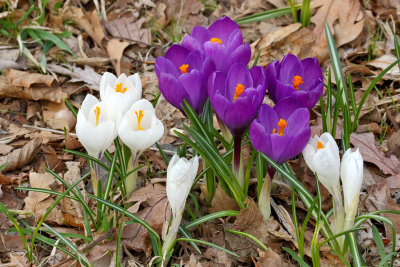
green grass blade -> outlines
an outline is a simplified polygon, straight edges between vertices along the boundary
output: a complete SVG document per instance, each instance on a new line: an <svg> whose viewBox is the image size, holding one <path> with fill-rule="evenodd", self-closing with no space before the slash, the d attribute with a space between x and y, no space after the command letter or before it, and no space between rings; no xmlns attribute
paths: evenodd
<svg viewBox="0 0 400 267"><path fill-rule="evenodd" d="M258 239L254 236L248 233L243 232L235 230L229 229L225 230L230 233L236 234L239 235L246 237L250 239L260 246L260 247L266 251L269 249Z"/></svg>
<svg viewBox="0 0 400 267"><path fill-rule="evenodd" d="M184 237L185 238L191 239L192 238L189 232L185 228L180 225L179 227L179 231ZM187 242L201 255L202 254L200 249L195 242L191 241Z"/></svg>
<svg viewBox="0 0 400 267"><path fill-rule="evenodd" d="M239 211L227 210L223 211L221 211L209 214L192 221L186 225L185 224L185 229L189 229L196 226L211 220L217 219L222 217L233 216L237 216L239 213Z"/></svg>
<svg viewBox="0 0 400 267"><path fill-rule="evenodd" d="M237 254L229 250L215 244L202 240L195 239L189 238L179 238L175 240L178 241L194 242L199 243L205 245L216 248L222 251L226 252L226 253L236 257L240 257Z"/></svg>
<svg viewBox="0 0 400 267"><path fill-rule="evenodd" d="M380 253L381 263L384 258L385 258L386 254L384 245L382 239L382 238L376 226L372 224L372 228L373 238L378 249L379 255ZM386 267L388 266L386 262L383 265Z"/></svg>
<svg viewBox="0 0 400 267"><path fill-rule="evenodd" d="M239 25L254 22L256 22L269 19L286 15L290 14L292 11L292 7L288 6L290 7L286 7L278 9L270 10L256 14L251 15L241 18L237 19L236 21ZM296 10L300 8L300 5L295 5Z"/></svg>
<svg viewBox="0 0 400 267"><path fill-rule="evenodd" d="M394 43L396 56L398 61L399 71L400 69L400 49L398 40L397 35L395 32L393 35L394 39Z"/></svg>
<svg viewBox="0 0 400 267"><path fill-rule="evenodd" d="M311 5L310 0L303 0L302 8L301 9L300 20L303 27L305 27L309 26L311 18Z"/></svg>
<svg viewBox="0 0 400 267"><path fill-rule="evenodd" d="M309 265L297 254L289 248L285 247L282 247L283 250L287 252L290 256L298 262L301 267L310 267L310 265Z"/></svg>
<svg viewBox="0 0 400 267"><path fill-rule="evenodd" d="M74 54L66 43L59 38L59 37L52 33L50 33L46 31L38 29L34 29L34 30L39 37L44 40L49 41L53 43L58 47L63 50L71 54L71 55L75 55Z"/></svg>

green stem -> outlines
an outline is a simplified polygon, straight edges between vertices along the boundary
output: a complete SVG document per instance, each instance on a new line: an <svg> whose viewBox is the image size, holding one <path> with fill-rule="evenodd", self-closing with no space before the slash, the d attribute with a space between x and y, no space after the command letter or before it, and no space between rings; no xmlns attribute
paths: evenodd
<svg viewBox="0 0 400 267"><path fill-rule="evenodd" d="M126 176L125 182L126 194L128 195L132 193L136 189L136 185L137 181L138 173L137 171L131 172L133 170L137 168L138 166L138 160L141 153L140 152L132 151L130 159L128 165L126 173L130 173L130 174Z"/></svg>
<svg viewBox="0 0 400 267"><path fill-rule="evenodd" d="M180 224L182 219L184 209L183 207L173 218L168 233L165 240L164 241L162 248L163 266L167 266L168 262L170 258L170 254L174 247L177 234L179 227Z"/></svg>

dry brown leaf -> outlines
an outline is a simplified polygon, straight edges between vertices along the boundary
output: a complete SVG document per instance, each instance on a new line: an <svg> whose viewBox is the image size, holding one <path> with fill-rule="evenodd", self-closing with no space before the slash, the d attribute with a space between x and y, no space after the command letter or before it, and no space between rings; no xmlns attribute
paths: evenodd
<svg viewBox="0 0 400 267"><path fill-rule="evenodd" d="M388 138L388 144L389 152L397 156L398 157L400 157L400 130L399 130L394 133Z"/></svg>
<svg viewBox="0 0 400 267"><path fill-rule="evenodd" d="M127 202L136 201L141 204L133 206L127 210L134 213L140 218L147 222L154 230L160 234L162 230L164 222L169 221L171 214L167 197L165 187L158 184L147 184L146 186L134 191ZM144 251L147 255L151 254L152 247L148 231L142 226L138 224L129 224L124 227L123 234L123 242L128 248L139 251ZM139 205L143 206L144 208L138 211Z"/></svg>
<svg viewBox="0 0 400 267"><path fill-rule="evenodd" d="M11 152L13 148L12 146L0 143L0 155L5 155Z"/></svg>
<svg viewBox="0 0 400 267"><path fill-rule="evenodd" d="M28 163L35 158L36 154L39 152L42 141L42 139L40 138L35 138L27 143L21 148L17 149L13 151L8 155L0 157L0 165L7 163L6 167L2 170L4 171L8 171L23 167L24 166Z"/></svg>
<svg viewBox="0 0 400 267"><path fill-rule="evenodd" d="M4 71L6 75L7 80L11 86L18 86L27 88L31 88L32 85L37 84L44 84L48 86L46 87L51 87L55 79L53 76L40 74L38 73L32 73L11 69L9 69Z"/></svg>
<svg viewBox="0 0 400 267"><path fill-rule="evenodd" d="M257 265L255 265L261 267L274 266L287 267L291 266L287 260L285 259L283 255L278 254L273 250L269 248L266 252L258 248L259 256L257 259Z"/></svg>
<svg viewBox="0 0 400 267"><path fill-rule="evenodd" d="M128 42L120 41L117 39L112 39L108 42L107 47L107 51L114 67L117 75L118 77L121 73L121 61L122 55L125 49L129 44Z"/></svg>
<svg viewBox="0 0 400 267"><path fill-rule="evenodd" d="M68 82L78 82L82 81L88 84L88 87L98 91L100 90L100 81L102 76L94 71L94 69L87 65L85 65L83 69L74 66L72 67L73 71L73 73L78 75L80 77L78 78L73 78Z"/></svg>
<svg viewBox="0 0 400 267"><path fill-rule="evenodd" d="M151 29L142 28L142 26L145 21L143 17L136 21L133 17L126 18L116 19L106 23L105 26L108 31L113 37L130 41L134 43L135 42L146 45L151 45Z"/></svg>
<svg viewBox="0 0 400 267"><path fill-rule="evenodd" d="M181 1L167 0L163 0L159 2L166 4L166 9L165 13L166 15L167 23L171 21L171 19L174 19L174 21L185 20L188 15L191 14L197 14L204 9L204 5L201 1L195 0L185 0Z"/></svg>
<svg viewBox="0 0 400 267"><path fill-rule="evenodd" d="M393 175L400 173L400 166L399 162L394 160L391 158L385 157L383 153L379 151L375 144L375 141L373 133L367 133L359 134L353 133L350 137L350 142L356 147L354 148L359 148L364 161L372 163L376 165L384 174L388 174Z"/></svg>
<svg viewBox="0 0 400 267"><path fill-rule="evenodd" d="M25 204L24 211L31 213L38 218L41 218L48 209L54 202L54 198L46 193L36 192L30 191L25 199ZM49 172L41 173L31 172L29 175L30 186L34 188L53 189L49 186L56 182L53 176ZM60 208L55 207L48 216L45 221L59 224L63 224L63 216Z"/></svg>
<svg viewBox="0 0 400 267"><path fill-rule="evenodd" d="M386 54L384 55L379 57L372 60L367 63L367 65L372 66L381 70L385 69L386 68L393 63L397 61L397 57L392 54ZM397 64L387 72L382 78L388 80L392 80L399 81L400 79L400 73L398 65Z"/></svg>
<svg viewBox="0 0 400 267"><path fill-rule="evenodd" d="M220 184L218 184L212 202L212 204L209 210L210 213L226 210L239 210L239 208L236 201L232 198L228 196Z"/></svg>
<svg viewBox="0 0 400 267"><path fill-rule="evenodd" d="M39 99L60 103L67 97L67 94L61 90L60 86L56 86L48 87L47 85L39 86L35 86L35 88L27 88L16 86L10 85L4 76L0 76L0 98L5 96L33 100L41 100Z"/></svg>
<svg viewBox="0 0 400 267"><path fill-rule="evenodd" d="M400 189L400 174L398 174L394 176L391 176L385 179L386 182L390 190L391 189Z"/></svg>
<svg viewBox="0 0 400 267"><path fill-rule="evenodd" d="M76 120L74 116L67 106L66 107L65 102L57 103L47 102L49 103L42 104L42 108L43 118L44 122L48 125L53 129L64 130L64 128L68 129L72 129L75 125L76 124Z"/></svg>

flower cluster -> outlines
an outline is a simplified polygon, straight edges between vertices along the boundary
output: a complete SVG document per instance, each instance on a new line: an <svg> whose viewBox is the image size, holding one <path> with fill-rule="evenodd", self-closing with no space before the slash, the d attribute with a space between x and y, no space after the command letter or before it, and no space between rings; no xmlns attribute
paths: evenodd
<svg viewBox="0 0 400 267"><path fill-rule="evenodd" d="M100 95L101 101L89 93L84 100L81 107L78 112L77 119L76 132L79 140L85 148L90 156L100 159L104 152L111 144L117 136L131 149L133 161L146 149L160 139L164 132L163 124L156 118L155 111L151 103L145 99L141 99L142 91L142 86L139 75L135 74L128 77L122 73L118 78L111 73L105 72L101 79L100 86Z"/></svg>

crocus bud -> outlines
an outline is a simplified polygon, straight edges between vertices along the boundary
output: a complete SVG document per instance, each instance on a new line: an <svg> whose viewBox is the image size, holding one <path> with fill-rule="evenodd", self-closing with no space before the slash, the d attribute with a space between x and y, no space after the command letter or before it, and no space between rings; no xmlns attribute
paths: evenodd
<svg viewBox="0 0 400 267"><path fill-rule="evenodd" d="M343 189L345 209L346 213L348 213L350 209L357 209L359 196L363 178L363 160L358 148L354 153L349 148L344 154L342 158L341 171L341 177Z"/></svg>
<svg viewBox="0 0 400 267"><path fill-rule="evenodd" d="M103 102L99 102L93 95L88 94L85 98L80 109L79 109L77 117L76 132L78 139L90 155L96 158L100 158L105 150L110 146L116 136L115 125L114 121L110 120L107 107Z"/></svg>
<svg viewBox="0 0 400 267"><path fill-rule="evenodd" d="M332 195L338 194L339 178L340 164L339 149L334 139L331 134L326 132L319 137L315 136L311 139L302 152L305 160L308 166L312 171L317 173L319 181L321 182L330 193Z"/></svg>
<svg viewBox="0 0 400 267"><path fill-rule="evenodd" d="M164 131L164 127L161 121L157 119L154 109L152 105L149 101L145 99L141 99L132 105L132 106L125 114L120 124L118 131L119 136L125 145L129 147L133 153L139 154L146 149L159 140L163 135Z"/></svg>
<svg viewBox="0 0 400 267"><path fill-rule="evenodd" d="M177 214L177 213L184 208L186 200L193 182L196 176L198 169L199 165L199 161L197 156L188 161L186 158L179 158L176 153L171 160L168 166L167 171L167 182L166 187L167 195L172 212L174 218Z"/></svg>
<svg viewBox="0 0 400 267"><path fill-rule="evenodd" d="M102 77L100 83L100 96L101 100L107 104L109 111L109 115L111 119L115 122L118 128L120 122L122 117L131 106L137 101L141 99L142 91L142 86L140 78L137 73L128 77L124 74L122 74L117 78L113 73L105 72Z"/></svg>

